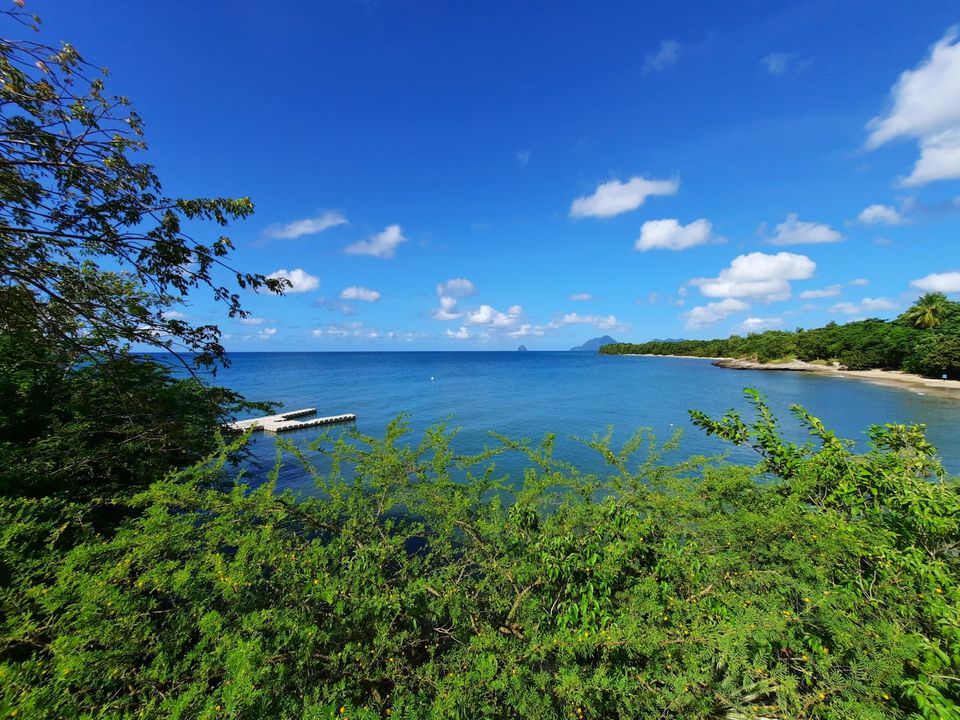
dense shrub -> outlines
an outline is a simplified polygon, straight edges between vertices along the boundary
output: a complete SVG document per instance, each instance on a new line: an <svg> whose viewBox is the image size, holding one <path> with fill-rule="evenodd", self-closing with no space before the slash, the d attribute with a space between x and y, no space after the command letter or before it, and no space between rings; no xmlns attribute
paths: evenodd
<svg viewBox="0 0 960 720"><path fill-rule="evenodd" d="M237 393L203 383L197 378L176 377L169 365L125 352L107 355L77 354L69 344L60 343L29 328L6 326L0 338L0 494L36 497L60 496L74 501L94 497L111 500L140 491L172 469L192 464L216 448L215 431L227 416L243 408L260 406L244 402Z"/></svg>
<svg viewBox="0 0 960 720"><path fill-rule="evenodd" d="M797 407L814 441L802 447L783 442L766 407L754 396L758 419L749 425L734 413L716 421L696 412L693 421L710 433L758 449L762 464L748 469L696 458L673 467L662 466L656 451L643 463L633 457L651 438L642 432L618 450L602 437L590 443L609 463L607 477L586 476L552 456L552 437L533 447L501 438L496 448L478 457L459 457L452 449L453 434L434 427L415 445L404 444L404 423L391 424L383 441L357 435L317 443L332 461L330 473L315 473L319 497L299 501L275 489L285 469L279 463L267 485L224 492L208 487L223 473L226 447L206 462L155 484L135 500L142 513L109 539L92 536L58 552L61 536L82 533L82 511L53 525L37 521L38 501L8 497L0 507L0 554L7 568L29 560L31 537L47 548L46 566L9 579L2 592L2 710L33 718L119 717L288 718L858 718L957 717L960 628L957 576L960 511L956 485L946 480L920 427L872 427L873 450L860 456ZM493 463L502 452L523 453L529 460L523 479L499 477Z"/></svg>

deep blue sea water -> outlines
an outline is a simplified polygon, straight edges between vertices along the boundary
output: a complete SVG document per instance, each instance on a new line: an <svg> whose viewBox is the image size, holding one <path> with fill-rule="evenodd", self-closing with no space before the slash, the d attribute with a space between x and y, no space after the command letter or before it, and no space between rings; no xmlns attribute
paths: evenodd
<svg viewBox="0 0 960 720"><path fill-rule="evenodd" d="M760 390L783 423L786 435L795 440L805 440L805 431L791 418L787 407L798 402L842 436L863 442L865 429L872 423L926 422L929 439L938 447L950 473L960 473L960 401L856 380L789 372L737 371L713 367L709 360L612 356L567 352L448 352L344 353L232 353L230 367L219 372L214 382L238 390L250 399L276 401L286 410L315 406L321 415L356 413L359 431L381 437L388 422L402 413L407 415L416 441L425 427L441 421L460 429L455 448L467 454L494 443L488 431L496 431L511 437L539 439L549 432L558 434L557 455L589 471L603 472L603 465L595 453L570 439L605 433L612 425L615 440L624 441L636 428L651 427L662 441L678 427L685 431L680 447L671 457L677 461L692 454L713 454L731 450L731 446L706 436L689 422L688 409L699 409L716 416L731 408L748 411L742 388L753 387ZM281 473L281 485L309 493L311 484L306 474L291 463ZM270 435L258 437L254 452L264 458L273 458L273 442ZM315 428L284 434L303 446L321 431ZM749 450L732 450L730 459L752 464L758 459ZM523 462L505 457L497 467L518 473Z"/></svg>

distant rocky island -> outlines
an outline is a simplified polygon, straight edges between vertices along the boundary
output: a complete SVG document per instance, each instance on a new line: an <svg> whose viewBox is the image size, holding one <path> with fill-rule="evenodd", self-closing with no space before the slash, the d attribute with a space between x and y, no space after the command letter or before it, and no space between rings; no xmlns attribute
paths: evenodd
<svg viewBox="0 0 960 720"><path fill-rule="evenodd" d="M518 351L523 352L529 351L528 350L528 349L525 345L521 344L518 348Z"/></svg>
<svg viewBox="0 0 960 720"><path fill-rule="evenodd" d="M598 352L601 346L609 344L616 344L618 341L607 335L604 336L590 339L581 345L571 348L571 352Z"/></svg>

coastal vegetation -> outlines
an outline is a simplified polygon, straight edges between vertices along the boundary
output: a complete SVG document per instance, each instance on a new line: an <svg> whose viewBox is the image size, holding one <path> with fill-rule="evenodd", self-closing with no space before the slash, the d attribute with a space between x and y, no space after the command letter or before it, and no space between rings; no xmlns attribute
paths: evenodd
<svg viewBox="0 0 960 720"><path fill-rule="evenodd" d="M604 354L641 354L736 358L751 359L762 363L797 359L809 362L837 362L849 370L881 369L888 370L902 370L930 377L946 376L951 379L960 379L960 303L949 300L943 293L927 293L895 320L868 319L840 325L832 322L821 328L789 331L774 330L742 336L736 335L724 339L655 341L637 344L621 343L604 345L599 351Z"/></svg>
<svg viewBox="0 0 960 720"><path fill-rule="evenodd" d="M230 268L228 238L199 244L184 229L199 219L222 225L253 211L248 199L166 199L150 166L136 162L142 126L125 99L107 96L101 75L73 50L0 41L0 504L0 718L354 718L960 718L960 495L918 426L888 425L870 428L871 447L860 454L798 406L793 410L811 434L805 445L786 442L761 396L747 393L755 417L690 415L700 430L757 452L753 468L701 456L668 463L676 437L661 445L645 430L615 448L609 435L584 441L605 460L606 473L588 474L554 456L554 437L535 442L492 435L488 450L469 457L456 452L456 433L439 425L413 440L402 417L379 439L358 433L319 437L309 453L281 440L274 468L257 482L237 466L250 437L223 440L220 423L248 404L186 371L227 361L215 325L196 326L175 311L188 294L209 289L230 314L243 314L238 292L214 280L229 272L238 287L282 292L281 283ZM304 466L316 482L314 497L296 497L279 489L293 464ZM131 351L132 343L175 352L183 371ZM505 477L495 464L508 453L526 458L523 475ZM934 312L941 330L954 320Z"/></svg>

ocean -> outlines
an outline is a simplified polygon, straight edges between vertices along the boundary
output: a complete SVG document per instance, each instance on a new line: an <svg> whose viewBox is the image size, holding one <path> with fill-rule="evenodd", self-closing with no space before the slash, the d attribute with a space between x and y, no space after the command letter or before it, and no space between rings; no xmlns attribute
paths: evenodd
<svg viewBox="0 0 960 720"><path fill-rule="evenodd" d="M604 464L596 453L576 440L613 430L614 443L622 442L639 428L651 428L662 443L679 427L684 432L680 446L663 461L679 461L691 455L727 453L731 461L753 464L759 459L751 450L733 447L705 434L691 424L687 411L696 408L716 417L732 407L751 417L742 389L749 387L759 390L782 423L786 438L803 442L808 435L788 410L798 403L823 420L828 428L864 447L869 424L924 422L950 473L960 473L960 401L910 390L880 386L854 379L785 372L737 371L713 367L708 359L609 356L568 352L325 352L321 353L231 353L231 366L218 372L213 381L243 393L248 399L278 402L286 410L316 406L320 415L357 414L356 429L367 435L381 437L388 423L402 413L413 431L410 442L416 442L425 428L439 422L459 431L453 447L466 455L497 444L489 432L537 441L549 432L557 435L556 456L590 472L604 472ZM297 492L311 492L312 484L307 474L291 460L280 475L280 484ZM272 436L257 434L253 453L269 465L275 455ZM517 456L497 460L498 469L518 475L526 463ZM323 430L313 428L283 434L303 447ZM254 483L266 472L262 466L248 470ZM340 425L330 430L334 435L347 429Z"/></svg>

